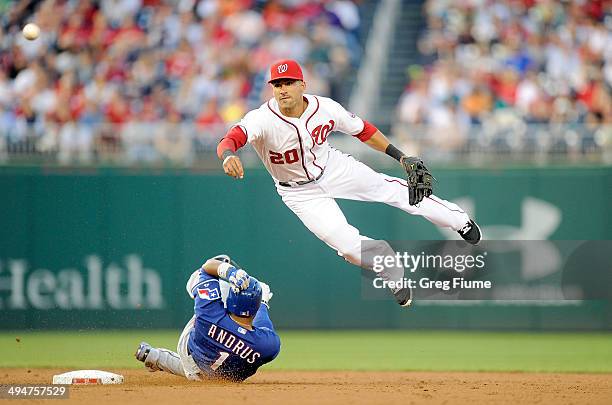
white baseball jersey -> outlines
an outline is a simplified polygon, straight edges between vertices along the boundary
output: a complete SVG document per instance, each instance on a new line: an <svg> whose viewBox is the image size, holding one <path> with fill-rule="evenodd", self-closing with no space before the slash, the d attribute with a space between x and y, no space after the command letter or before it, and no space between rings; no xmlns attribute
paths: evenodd
<svg viewBox="0 0 612 405"><path fill-rule="evenodd" d="M347 111L337 102L329 98L311 95L303 95L308 101L308 106L300 118L293 118L285 116L280 112L277 101L273 98L257 109L250 111L237 125L241 127L246 134L248 141L254 148L272 177L277 181L286 182L290 181L301 182L312 180L320 176L327 164L330 150L327 138L332 131L337 131L352 135L358 135L364 128L364 123L362 119Z"/></svg>
<svg viewBox="0 0 612 405"><path fill-rule="evenodd" d="M247 141L252 144L267 169L277 183L277 190L283 201L300 219L308 229L348 261L359 266L370 267L361 261L362 241L371 239L360 233L358 229L349 224L334 198L380 202L399 208L410 214L422 216L438 226L459 230L469 221L469 216L456 204L431 195L415 206L409 205L408 186L405 180L377 172L350 156L330 147L326 138L332 130L358 136L364 129L364 121L346 110L338 103L328 98L310 95L306 95L308 106L300 118L292 118L282 115L274 98L248 114L238 123L247 136ZM278 183L293 183L288 185Z"/></svg>

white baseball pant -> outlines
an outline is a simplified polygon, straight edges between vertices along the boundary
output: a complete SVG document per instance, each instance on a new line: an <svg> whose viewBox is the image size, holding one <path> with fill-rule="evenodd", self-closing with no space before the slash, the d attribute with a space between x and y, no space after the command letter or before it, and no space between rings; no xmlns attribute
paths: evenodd
<svg viewBox="0 0 612 405"><path fill-rule="evenodd" d="M334 199L337 198L373 202L381 202L398 208L410 214L422 216L438 226L459 230L469 221L469 216L458 205L431 195L415 206L409 205L408 188L405 180L379 173L354 158L330 147L330 155L323 176L315 182L296 187L284 187L277 184L277 190L283 201L299 218L309 230L325 243L337 251L339 255L355 265L362 266L361 253L361 242L370 238L360 234L359 230L348 223L343 213Z"/></svg>

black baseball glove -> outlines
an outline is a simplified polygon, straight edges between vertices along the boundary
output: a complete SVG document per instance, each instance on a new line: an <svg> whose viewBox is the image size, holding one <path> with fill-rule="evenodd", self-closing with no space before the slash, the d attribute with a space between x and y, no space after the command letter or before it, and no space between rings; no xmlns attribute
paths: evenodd
<svg viewBox="0 0 612 405"><path fill-rule="evenodd" d="M432 184L432 180L433 178L431 174L424 164L422 160L416 157L411 157L403 156L400 161L407 174L407 181L409 189L409 205L415 205L421 202L425 197L429 197L433 193Z"/></svg>

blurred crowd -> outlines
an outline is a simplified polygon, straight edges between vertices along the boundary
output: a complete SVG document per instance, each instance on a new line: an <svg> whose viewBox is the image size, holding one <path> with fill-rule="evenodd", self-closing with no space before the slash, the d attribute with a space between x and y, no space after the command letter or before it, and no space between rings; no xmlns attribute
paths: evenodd
<svg viewBox="0 0 612 405"><path fill-rule="evenodd" d="M440 149L458 149L470 142L470 136L479 131L490 134L504 130L510 134L510 144L521 134L534 138L563 127L566 147L579 141L582 151L597 147L609 134L604 124L612 123L612 1L568 0L564 1L544 0L426 0L424 7L426 27L418 46L426 63L421 67L412 66L409 71L409 84L399 102L397 112L399 124L427 124L429 142ZM546 124L547 131L537 130L545 126L536 124Z"/></svg>
<svg viewBox="0 0 612 405"><path fill-rule="evenodd" d="M357 4L349 0L68 0L35 1L2 2L0 41L0 159L8 153L56 153L62 162L114 159L133 161L152 161L163 159L188 163L199 150L208 150L215 145L228 125L237 121L247 111L272 95L267 80L269 65L279 58L294 58L305 66L309 92L338 97L343 77L358 65L361 54L357 38L360 16ZM27 41L19 31L28 22L35 22L41 27L41 36L35 41Z"/></svg>

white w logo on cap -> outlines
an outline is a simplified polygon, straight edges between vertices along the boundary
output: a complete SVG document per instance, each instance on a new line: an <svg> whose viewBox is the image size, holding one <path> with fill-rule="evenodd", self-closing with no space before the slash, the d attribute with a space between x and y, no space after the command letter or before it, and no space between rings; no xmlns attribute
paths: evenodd
<svg viewBox="0 0 612 405"><path fill-rule="evenodd" d="M279 74L285 73L288 69L288 64L285 63L278 66L277 69Z"/></svg>

